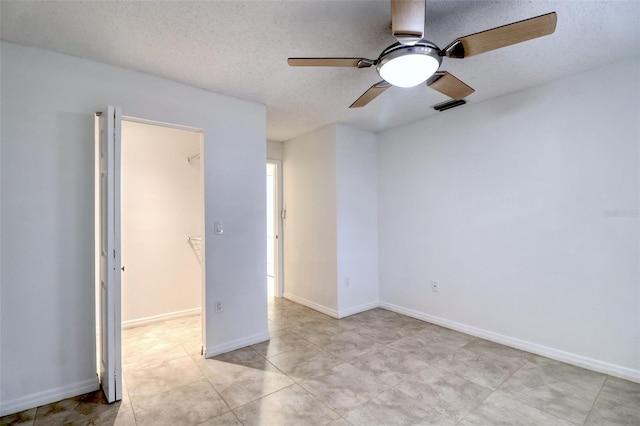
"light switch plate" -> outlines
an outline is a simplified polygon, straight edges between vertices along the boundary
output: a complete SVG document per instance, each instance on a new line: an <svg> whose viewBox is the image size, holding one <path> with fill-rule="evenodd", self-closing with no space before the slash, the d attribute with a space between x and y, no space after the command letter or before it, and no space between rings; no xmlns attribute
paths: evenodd
<svg viewBox="0 0 640 426"><path fill-rule="evenodd" d="M214 224L214 234L217 235L222 235L224 234L224 230L223 223L222 221L215 221Z"/></svg>

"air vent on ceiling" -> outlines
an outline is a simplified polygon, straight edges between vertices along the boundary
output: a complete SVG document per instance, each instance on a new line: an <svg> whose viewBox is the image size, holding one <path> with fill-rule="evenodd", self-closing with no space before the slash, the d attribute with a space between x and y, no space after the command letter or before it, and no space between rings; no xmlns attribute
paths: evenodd
<svg viewBox="0 0 640 426"><path fill-rule="evenodd" d="M434 109L438 111L442 111L446 110L466 104L466 101L463 99L459 100L453 100L449 101L433 106Z"/></svg>

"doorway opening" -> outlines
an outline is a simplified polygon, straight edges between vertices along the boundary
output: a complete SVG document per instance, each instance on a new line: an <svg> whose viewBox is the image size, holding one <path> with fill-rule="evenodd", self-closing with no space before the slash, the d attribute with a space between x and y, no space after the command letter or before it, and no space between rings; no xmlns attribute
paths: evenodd
<svg viewBox="0 0 640 426"><path fill-rule="evenodd" d="M202 130L132 118L123 117L120 126L120 139L115 169L119 177L118 216L114 230L120 242L118 272L120 283L116 309L120 320L115 326L119 328L116 358L121 366L122 388L136 394L145 393L144 389L127 389L134 384L129 378L177 359L201 352L204 339L204 275L203 260L205 251L204 230L204 177L201 155L203 144ZM104 225L96 218L96 233ZM98 363L102 356L98 353Z"/></svg>
<svg viewBox="0 0 640 426"><path fill-rule="evenodd" d="M267 293L269 301L274 297L283 297L282 266L282 239L281 214L282 210L281 199L281 180L280 176L281 164L280 160L268 160L266 166L266 217L267 233L266 237L267 251Z"/></svg>
<svg viewBox="0 0 640 426"><path fill-rule="evenodd" d="M122 368L126 378L128 370L148 367L199 351L201 346L201 319L203 287L202 266L204 215L204 195L200 153L202 140L202 132L126 120L122 121L121 162L121 243L123 272L122 277Z"/></svg>

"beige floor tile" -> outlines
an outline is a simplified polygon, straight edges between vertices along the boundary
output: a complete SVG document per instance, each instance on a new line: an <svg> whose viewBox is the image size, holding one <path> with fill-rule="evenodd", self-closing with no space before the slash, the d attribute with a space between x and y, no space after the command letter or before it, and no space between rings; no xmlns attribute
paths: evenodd
<svg viewBox="0 0 640 426"><path fill-rule="evenodd" d="M640 405L623 405L619 398L606 394L601 394L596 401L585 423L588 426L594 425L611 426L635 426L640 425Z"/></svg>
<svg viewBox="0 0 640 426"><path fill-rule="evenodd" d="M172 332L171 339L173 341L181 343L185 343L198 345L202 345L202 335L201 326L197 325L199 326L180 329L180 328Z"/></svg>
<svg viewBox="0 0 640 426"><path fill-rule="evenodd" d="M636 383L622 379L612 377L608 377L601 390L601 395L604 394L609 397L616 399L623 405L636 407L640 407L640 383Z"/></svg>
<svg viewBox="0 0 640 426"><path fill-rule="evenodd" d="M327 316L324 318L311 320L302 324L293 324L290 330L299 334L304 334L311 330L316 330L320 329L333 332L333 334L353 329L361 324L356 324L351 322L347 322L343 320L339 320Z"/></svg>
<svg viewBox="0 0 640 426"><path fill-rule="evenodd" d="M279 371L270 371L250 369L232 371L229 373L216 375L209 377L209 380L228 405L232 408L236 408L243 405L256 400L293 384L293 380L286 375Z"/></svg>
<svg viewBox="0 0 640 426"><path fill-rule="evenodd" d="M259 354L267 358L269 358L279 354L309 346L309 342L297 334L290 332L285 332L283 333L279 333L272 335L270 340L252 346L253 349Z"/></svg>
<svg viewBox="0 0 640 426"><path fill-rule="evenodd" d="M402 317L402 315L396 313L391 311L380 308L375 308L347 317L350 319L356 321L367 323L375 322L380 321L388 321Z"/></svg>
<svg viewBox="0 0 640 426"><path fill-rule="evenodd" d="M270 367L270 364L263 357L250 347L246 347L219 355L212 358L213 360L250 368L255 369L262 369Z"/></svg>
<svg viewBox="0 0 640 426"><path fill-rule="evenodd" d="M163 393L175 388L204 379L204 375L189 355L184 357L171 360L159 365L153 367L141 369L135 369L124 373L125 378L130 399L133 402L158 394Z"/></svg>
<svg viewBox="0 0 640 426"><path fill-rule="evenodd" d="M352 425L343 418L341 417L337 419L329 423L328 422L326 426L350 426Z"/></svg>
<svg viewBox="0 0 640 426"><path fill-rule="evenodd" d="M141 426L150 425L194 425L229 411L229 408L216 392L208 381L204 380L170 390L170 391L152 396L141 401L132 403L137 425Z"/></svg>
<svg viewBox="0 0 640 426"><path fill-rule="evenodd" d="M290 324L278 324L269 319L268 318L267 324L268 322L268 329L270 333L275 332L273 331L284 330L290 328Z"/></svg>
<svg viewBox="0 0 640 426"><path fill-rule="evenodd" d="M398 326L394 326L387 323L387 324L375 326L371 325L364 325L352 331L358 334L374 341L375 342L385 345L392 343L402 338L407 336L407 332Z"/></svg>
<svg viewBox="0 0 640 426"><path fill-rule="evenodd" d="M136 425L135 417L133 411L132 405L129 403L122 403L119 407L115 419L110 418L104 419L100 417L95 419L95 425L114 426L131 426Z"/></svg>
<svg viewBox="0 0 640 426"><path fill-rule="evenodd" d="M307 308L303 309L296 309L276 311L270 311L268 319L277 324L284 325L299 324L311 321L315 319L321 320L327 318L327 316L318 312L317 312Z"/></svg>
<svg viewBox="0 0 640 426"><path fill-rule="evenodd" d="M517 369L523 365L532 358L532 354L483 339L474 339L465 345L463 349L478 356L478 357L486 359L493 359L509 365ZM461 333L455 332L451 332L460 335Z"/></svg>
<svg viewBox="0 0 640 426"><path fill-rule="evenodd" d="M408 336L398 340L388 345L388 347L395 349L399 351L408 353L425 362L431 364L453 353L467 342L454 342L446 340L442 340L439 336L425 336L418 334L413 336Z"/></svg>
<svg viewBox="0 0 640 426"><path fill-rule="evenodd" d="M211 358L205 359L201 355L191 356L195 363L205 376L210 377L220 374L226 374L237 371L250 370L257 370L274 371L275 367L265 358L249 347L237 350Z"/></svg>
<svg viewBox="0 0 640 426"><path fill-rule="evenodd" d="M397 426L412 425L435 425L439 426L456 425L456 420L429 407L408 398L402 393L393 389L378 395L370 401L356 408L349 411L344 417L350 424L358 426L381 425Z"/></svg>
<svg viewBox="0 0 640 426"><path fill-rule="evenodd" d="M9 425L22 426L33 425L36 415L37 408L31 408L33 409L26 410L6 416L0 418L0 425L5 426Z"/></svg>
<svg viewBox="0 0 640 426"><path fill-rule="evenodd" d="M358 407L371 399L377 394L385 390L385 385L373 376L349 364L345 363L337 366L326 372L307 380L301 382L300 385L304 388L311 394L342 415L354 408Z"/></svg>
<svg viewBox="0 0 640 426"><path fill-rule="evenodd" d="M616 378L608 377L584 425L640 425L640 384Z"/></svg>
<svg viewBox="0 0 640 426"><path fill-rule="evenodd" d="M459 421L491 394L492 390L452 374L437 367L432 366L421 371L406 381L399 384L396 389L411 399L418 401L422 404Z"/></svg>
<svg viewBox="0 0 640 426"><path fill-rule="evenodd" d="M137 416L140 424L165 424L241 425L232 407L247 424L345 425L428 424L446 425L461 419L460 425L569 425L640 425L640 385L527 353L382 309L374 309L338 320L287 300L274 298L269 300L269 327L272 340L205 360L201 355L201 315L182 317L123 331L123 401L107 405L101 392L94 392L0 418L0 424L60 424L135 425Z"/></svg>
<svg viewBox="0 0 640 426"><path fill-rule="evenodd" d="M325 351L346 361L362 355L382 345L368 338L358 334L354 331L346 331L332 336L317 344Z"/></svg>
<svg viewBox="0 0 640 426"><path fill-rule="evenodd" d="M507 364L492 358L485 358L478 355L463 348L452 353L446 356L436 363L438 367L443 369L475 383L495 390L499 386L515 372L519 368L511 364Z"/></svg>
<svg viewBox="0 0 640 426"><path fill-rule="evenodd" d="M560 419L507 396L501 393L494 393L460 422L460 426L486 426L490 425L503 426L570 426L573 424Z"/></svg>
<svg viewBox="0 0 640 426"><path fill-rule="evenodd" d="M293 426L304 425L323 425L341 417L324 404L313 397L298 385L293 385L239 408L234 411L239 420L245 425L273 425L284 426L289 425Z"/></svg>
<svg viewBox="0 0 640 426"><path fill-rule="evenodd" d="M310 345L269 358L270 362L294 380L297 381L312 377L327 371L340 364L344 363L343 360L327 352L314 345Z"/></svg>
<svg viewBox="0 0 640 426"><path fill-rule="evenodd" d="M576 424L582 424L591 410L599 390L583 388L561 381L546 381L536 374L532 374L532 370L536 371L533 363L528 363L500 386L499 392L555 416Z"/></svg>
<svg viewBox="0 0 640 426"><path fill-rule="evenodd" d="M199 426L242 426L242 423L240 422L232 411L226 413L207 420L197 425Z"/></svg>
<svg viewBox="0 0 640 426"><path fill-rule="evenodd" d="M64 424L85 424L96 423L96 419L100 419L99 423L108 424L113 424L117 416L122 403L107 404L106 400L103 395L102 391L96 391L72 398L38 407L33 425L39 425Z"/></svg>
<svg viewBox="0 0 640 426"><path fill-rule="evenodd" d="M351 329L333 327L329 326L310 327L308 328L303 325L290 329L294 332L302 337L310 343L321 346L326 342L336 335L346 331L350 331Z"/></svg>
<svg viewBox="0 0 640 426"><path fill-rule="evenodd" d="M188 355L181 344L168 344L165 346L150 346L146 349L143 345L136 351L126 351L123 346L122 363L123 372L135 369L147 368L155 366L171 360L184 357Z"/></svg>
<svg viewBox="0 0 640 426"><path fill-rule="evenodd" d="M577 387L590 390L594 392L598 392L605 382L606 375L587 370L582 368L546 358L538 356L532 356L529 362L523 365L518 372L518 376L523 378L526 377L530 383L536 383L540 384L562 382L568 383Z"/></svg>
<svg viewBox="0 0 640 426"><path fill-rule="evenodd" d="M429 364L414 357L410 354L402 352L386 347L380 347L350 361L349 363L362 370L371 374L381 381L389 385L393 386L413 376L430 365Z"/></svg>

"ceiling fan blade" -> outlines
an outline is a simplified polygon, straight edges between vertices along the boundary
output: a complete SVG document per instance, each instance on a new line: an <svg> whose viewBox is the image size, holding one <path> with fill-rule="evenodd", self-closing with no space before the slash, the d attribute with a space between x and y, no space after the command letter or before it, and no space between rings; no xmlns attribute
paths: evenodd
<svg viewBox="0 0 640 426"><path fill-rule="evenodd" d="M391 0L392 30L393 36L402 44L409 45L413 45L424 37L425 15L425 10L426 0Z"/></svg>
<svg viewBox="0 0 640 426"><path fill-rule="evenodd" d="M551 34L555 31L557 20L556 12L552 12L547 14L466 36L457 39L443 50L448 57L455 58L464 58L529 40Z"/></svg>
<svg viewBox="0 0 640 426"><path fill-rule="evenodd" d="M462 99L472 94L475 90L448 72L436 72L433 77L427 82L427 86L453 99L458 100Z"/></svg>
<svg viewBox="0 0 640 426"><path fill-rule="evenodd" d="M381 81L381 82L374 84L348 108L358 108L362 107L366 105L378 96L388 88L392 86L385 81Z"/></svg>
<svg viewBox="0 0 640 426"><path fill-rule="evenodd" d="M288 62L289 66L314 66L337 67L355 67L360 68L369 67L375 64L374 60L363 58L288 58Z"/></svg>

